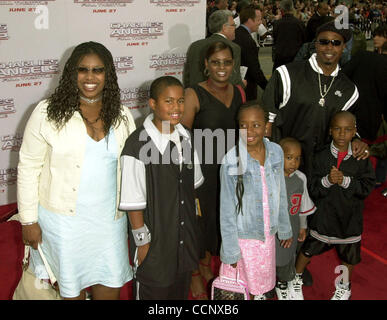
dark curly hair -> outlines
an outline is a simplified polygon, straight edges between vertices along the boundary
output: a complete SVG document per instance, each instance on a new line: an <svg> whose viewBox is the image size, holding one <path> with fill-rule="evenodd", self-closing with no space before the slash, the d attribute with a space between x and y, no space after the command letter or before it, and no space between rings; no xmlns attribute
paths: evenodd
<svg viewBox="0 0 387 320"><path fill-rule="evenodd" d="M105 82L102 97L102 107L100 117L104 124L104 131L106 135L109 131L110 127L118 125L123 118L121 114L120 90L118 85L116 72L112 56L110 52L106 47L99 43L90 41L78 45L73 51L66 63L58 86L48 100L47 114L48 120L53 122L59 131L73 115L75 111L79 111L79 107L80 103L79 92L77 84L77 68L82 58L87 55L92 54L96 54L103 62L105 69Z"/></svg>

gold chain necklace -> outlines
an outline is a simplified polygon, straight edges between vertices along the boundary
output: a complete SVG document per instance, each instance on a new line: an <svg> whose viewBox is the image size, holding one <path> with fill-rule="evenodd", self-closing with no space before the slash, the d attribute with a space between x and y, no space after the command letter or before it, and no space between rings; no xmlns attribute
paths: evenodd
<svg viewBox="0 0 387 320"><path fill-rule="evenodd" d="M324 107L325 103L325 97L328 93L335 79L335 76L333 76L333 78L328 88L323 95L322 91L320 75L320 72L316 72L318 73L319 87L320 95L321 97L319 101L319 105L322 107Z"/></svg>

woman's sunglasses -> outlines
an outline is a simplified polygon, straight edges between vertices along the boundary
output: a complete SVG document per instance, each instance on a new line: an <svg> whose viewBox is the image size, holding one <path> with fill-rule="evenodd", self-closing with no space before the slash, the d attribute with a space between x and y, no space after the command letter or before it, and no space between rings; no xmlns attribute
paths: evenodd
<svg viewBox="0 0 387 320"><path fill-rule="evenodd" d="M324 39L321 39L317 40L317 43L321 45L326 46L330 44L332 44L332 46L339 46L343 43L342 42L341 40L332 40Z"/></svg>
<svg viewBox="0 0 387 320"><path fill-rule="evenodd" d="M82 67L78 67L77 69L78 73L84 74L89 72L90 71L94 74L102 74L105 70L105 68L103 67L90 68Z"/></svg>
<svg viewBox="0 0 387 320"><path fill-rule="evenodd" d="M224 67L228 67L233 65L233 60L223 60L225 61L217 60L210 60L209 62L212 66L217 67L221 67L223 65Z"/></svg>

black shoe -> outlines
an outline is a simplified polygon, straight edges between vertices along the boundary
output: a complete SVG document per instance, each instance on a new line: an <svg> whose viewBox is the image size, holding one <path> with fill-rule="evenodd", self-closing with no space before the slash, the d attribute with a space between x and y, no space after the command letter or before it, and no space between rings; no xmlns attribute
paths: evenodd
<svg viewBox="0 0 387 320"><path fill-rule="evenodd" d="M380 182L376 182L374 187L375 189L379 188L384 184Z"/></svg>
<svg viewBox="0 0 387 320"><path fill-rule="evenodd" d="M307 270L309 269L305 268L303 273L302 275L303 285L306 286L312 286L313 284L313 279L311 273Z"/></svg>
<svg viewBox="0 0 387 320"><path fill-rule="evenodd" d="M272 289L272 290L265 293L264 294L267 299L274 299L275 295L276 297L275 288Z"/></svg>

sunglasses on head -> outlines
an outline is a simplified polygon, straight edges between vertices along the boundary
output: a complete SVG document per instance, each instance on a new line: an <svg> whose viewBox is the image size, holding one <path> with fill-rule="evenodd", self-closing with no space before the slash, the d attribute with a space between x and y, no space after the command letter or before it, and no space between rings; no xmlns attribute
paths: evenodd
<svg viewBox="0 0 387 320"><path fill-rule="evenodd" d="M83 73L88 73L90 71L94 74L102 74L105 70L105 68L104 67L100 67L92 68L91 69L86 67L78 67L77 69L78 73L85 74Z"/></svg>
<svg viewBox="0 0 387 320"><path fill-rule="evenodd" d="M317 42L318 44L326 46L330 44L329 43L333 45L331 46L339 46L343 43L342 42L341 40L332 40L324 39L321 39L317 40Z"/></svg>

